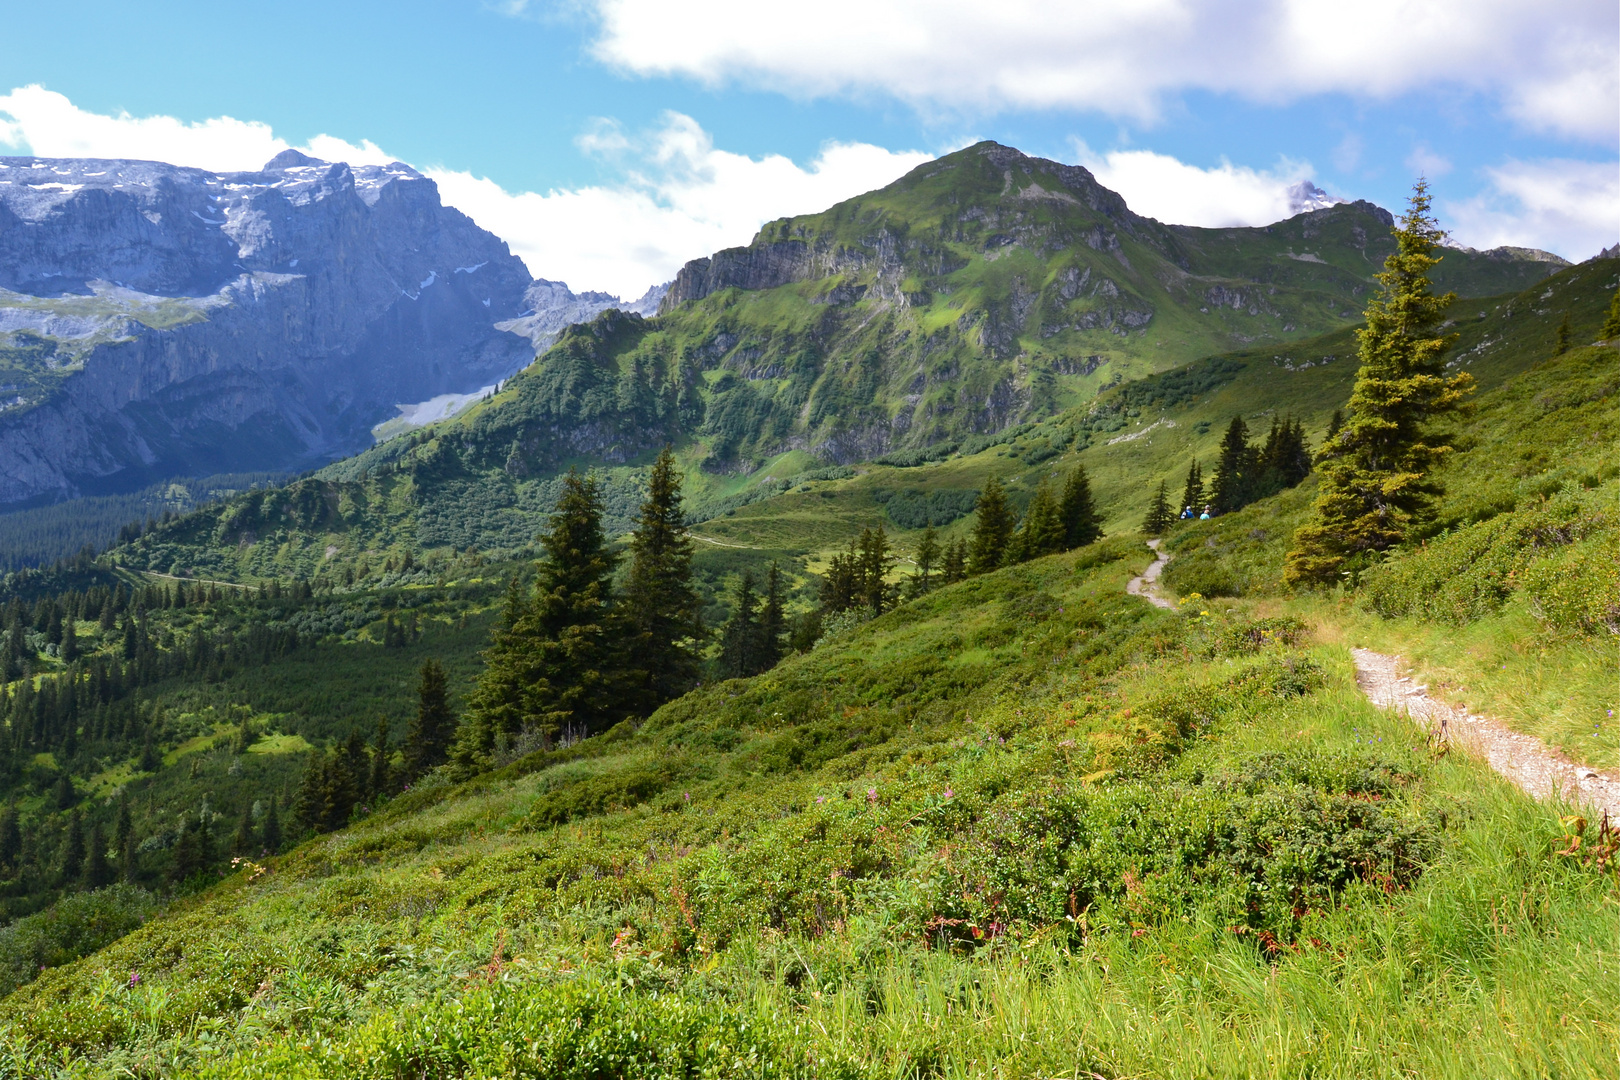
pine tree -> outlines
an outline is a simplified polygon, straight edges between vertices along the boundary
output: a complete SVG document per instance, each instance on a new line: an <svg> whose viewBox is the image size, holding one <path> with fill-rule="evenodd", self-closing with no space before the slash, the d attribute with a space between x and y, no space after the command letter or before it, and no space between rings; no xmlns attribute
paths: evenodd
<svg viewBox="0 0 1620 1080"><path fill-rule="evenodd" d="M1561 321L1555 331L1553 356L1559 356L1568 351L1571 338L1571 330L1567 313Z"/></svg>
<svg viewBox="0 0 1620 1080"><path fill-rule="evenodd" d="M630 543L631 560L622 606L631 630L627 643L634 667L640 674L639 711L646 714L690 689L699 677L695 643L702 635L701 600L692 582L692 542L686 533L680 479L670 447L663 448L650 473L647 496L640 509Z"/></svg>
<svg viewBox="0 0 1620 1080"><path fill-rule="evenodd" d="M244 807L236 829L231 840L230 851L233 856L244 857L254 854L257 849L251 803Z"/></svg>
<svg viewBox="0 0 1620 1080"><path fill-rule="evenodd" d="M944 584L949 585L962 581L966 577L967 553L965 541L958 537L947 546L941 573Z"/></svg>
<svg viewBox="0 0 1620 1080"><path fill-rule="evenodd" d="M1296 532L1283 579L1290 585L1331 583L1364 559L1401 543L1413 522L1425 514L1439 490L1428 475L1450 449L1446 442L1425 430L1429 419L1459 410L1474 381L1466 372L1447 376L1443 359L1456 337L1440 334L1441 321L1455 294L1432 295L1427 273L1439 260L1433 253L1443 235L1431 217L1427 184L1418 181L1409 208L1395 232L1397 251L1388 257L1378 279L1383 289L1367 308L1367 325L1359 331L1361 361L1344 426L1317 456L1322 485L1309 522Z"/></svg>
<svg viewBox="0 0 1620 1080"><path fill-rule="evenodd" d="M418 690L418 710L407 729L404 750L404 772L407 779L413 780L448 760L450 749L455 743L456 720L449 707L444 670L437 660L430 658L422 665Z"/></svg>
<svg viewBox="0 0 1620 1080"><path fill-rule="evenodd" d="M202 869L205 859L198 820L190 814L184 816L179 838L175 843L170 873L171 881L176 884L184 883Z"/></svg>
<svg viewBox="0 0 1620 1080"><path fill-rule="evenodd" d="M1071 549L1093 543L1102 538L1101 517L1097 512L1084 466L1078 464L1067 480L1059 508L1059 514L1065 532L1065 548Z"/></svg>
<svg viewBox="0 0 1620 1080"><path fill-rule="evenodd" d="M374 806L382 799L392 794L391 783L392 770L390 761L393 751L389 743L389 721L386 715L379 715L370 761L370 770L366 785L368 800Z"/></svg>
<svg viewBox="0 0 1620 1080"><path fill-rule="evenodd" d="M572 470L563 478L563 491L541 542L547 556L539 563L534 596L486 653L486 673L469 701L468 720L455 756L470 765L487 761L499 736L514 740L524 729L536 731L548 742L566 728L591 733L607 729L627 714L619 625L612 607L611 579L616 559L607 549L601 521L602 499L597 481Z"/></svg>
<svg viewBox="0 0 1620 1080"><path fill-rule="evenodd" d="M113 839L114 849L121 853L133 842L133 821L127 796L120 799L118 811L115 820Z"/></svg>
<svg viewBox="0 0 1620 1080"><path fill-rule="evenodd" d="M720 672L724 678L744 678L758 671L756 651L758 642L757 599L752 575L745 570L737 582L731 601L732 612L721 632Z"/></svg>
<svg viewBox="0 0 1620 1080"><path fill-rule="evenodd" d="M1232 513L1251 502L1254 493L1259 454L1248 445L1248 429L1241 417L1234 416L1223 438L1211 487L1211 503L1216 514Z"/></svg>
<svg viewBox="0 0 1620 1080"><path fill-rule="evenodd" d="M15 803L8 805L0 819L0 867L9 872L14 871L18 868L22 847L22 839Z"/></svg>
<svg viewBox="0 0 1620 1080"><path fill-rule="evenodd" d="M1150 536L1158 536L1167 530L1175 519L1168 500L1167 483L1161 480L1144 520L1143 531Z"/></svg>
<svg viewBox="0 0 1620 1080"><path fill-rule="evenodd" d="M1335 409L1331 417L1324 436L1324 447L1335 438L1342 429L1344 422L1343 409Z"/></svg>
<svg viewBox="0 0 1620 1080"><path fill-rule="evenodd" d="M967 572L975 575L993 571L1002 565L1012 540L1014 524L1013 513L1001 484L995 476L990 476L977 500L975 525L967 560Z"/></svg>
<svg viewBox="0 0 1620 1080"><path fill-rule="evenodd" d="M60 774L53 788L52 802L57 809L66 809L72 806L77 800L76 790L69 774L65 771Z"/></svg>
<svg viewBox="0 0 1620 1080"><path fill-rule="evenodd" d="M826 570L821 576L818 597L823 612L830 614L849 610L861 602L863 586L860 564L859 538L852 538L848 551L838 553L830 559Z"/></svg>
<svg viewBox="0 0 1620 1080"><path fill-rule="evenodd" d="M858 599L874 619L893 606L897 598L897 588L886 580L895 560L884 528L880 525L875 529L865 529L858 540Z"/></svg>
<svg viewBox="0 0 1620 1080"><path fill-rule="evenodd" d="M63 626L60 655L64 663L72 665L78 658L79 654L78 640L75 623L70 619Z"/></svg>
<svg viewBox="0 0 1620 1080"><path fill-rule="evenodd" d="M152 727L148 726L144 735L142 749L138 764L139 772L156 772L161 765L162 760L155 747Z"/></svg>
<svg viewBox="0 0 1620 1080"><path fill-rule="evenodd" d="M283 840L277 797L272 795L265 817L261 832L261 842L263 850L272 855L279 853Z"/></svg>
<svg viewBox="0 0 1620 1080"><path fill-rule="evenodd" d="M1198 460L1194 459L1191 464L1185 484L1182 497L1183 513L1190 511L1190 516L1196 518L1201 512L1205 499L1205 493L1201 470Z"/></svg>
<svg viewBox="0 0 1620 1080"><path fill-rule="evenodd" d="M780 660L783 653L783 643L787 628L784 604L782 576L777 562L773 561L768 571L758 623L757 663L760 671L771 670Z"/></svg>
<svg viewBox="0 0 1620 1080"><path fill-rule="evenodd" d="M100 824L95 822L90 829L83 872L83 885L88 890L100 889L111 883L114 875L106 856L106 845Z"/></svg>
<svg viewBox="0 0 1620 1080"><path fill-rule="evenodd" d="M294 796L292 810L294 821L301 831L324 831L326 794L327 753L318 749L310 751L302 778Z"/></svg>
<svg viewBox="0 0 1620 1080"><path fill-rule="evenodd" d="M78 881L82 872L85 856L85 840L79 813L75 810L69 814L67 831L61 851L60 860L60 880L66 884Z"/></svg>
<svg viewBox="0 0 1620 1080"><path fill-rule="evenodd" d="M1620 288L1611 297L1605 320L1599 332L1599 341L1611 341L1620 337Z"/></svg>
<svg viewBox="0 0 1620 1080"><path fill-rule="evenodd" d="M940 569L942 551L933 525L929 524L925 529L914 553L913 560L916 570L908 582L908 595L914 598L927 594L932 588L935 572Z"/></svg>
<svg viewBox="0 0 1620 1080"><path fill-rule="evenodd" d="M1067 546L1067 532L1049 488L1044 481L1038 485L1024 516L1018 544L1022 560L1037 558L1064 550Z"/></svg>

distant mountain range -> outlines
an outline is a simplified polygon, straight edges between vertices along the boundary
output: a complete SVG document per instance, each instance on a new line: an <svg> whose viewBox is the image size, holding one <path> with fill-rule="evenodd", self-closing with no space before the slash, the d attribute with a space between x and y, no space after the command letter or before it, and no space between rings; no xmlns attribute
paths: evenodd
<svg viewBox="0 0 1620 1080"><path fill-rule="evenodd" d="M1268 228L1196 229L1138 216L1086 171L986 142L922 166L895 183L817 214L769 222L750 244L689 262L673 281L632 302L531 277L503 242L440 201L436 185L405 165L349 167L285 151L257 172L221 174L148 162L0 158L0 508L137 489L167 477L316 466L367 447L374 427L392 433L451 412L545 353L479 420L479 453L515 476L540 476L573 459L626 461L669 439L701 438L707 468L735 472L790 447L834 463L1002 428L1086 399L1108 384L1246 344L1297 339L1355 320L1389 244L1390 214L1366 202L1343 203L1305 181L1289 194L1301 212ZM1565 264L1544 252L1450 252L1437 281L1468 296L1519 290Z"/></svg>
<svg viewBox="0 0 1620 1080"><path fill-rule="evenodd" d="M133 489L170 476L313 466L361 449L397 406L491 384L521 368L565 326L621 302L602 293L575 296L563 283L534 280L503 242L440 201L435 184L404 164L350 167L286 151L257 172L220 174L141 161L0 158L0 507Z"/></svg>

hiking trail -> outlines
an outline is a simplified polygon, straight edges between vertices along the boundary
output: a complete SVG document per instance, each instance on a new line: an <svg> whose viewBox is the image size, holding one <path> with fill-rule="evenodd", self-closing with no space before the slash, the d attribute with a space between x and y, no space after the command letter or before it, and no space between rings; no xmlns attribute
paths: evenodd
<svg viewBox="0 0 1620 1080"><path fill-rule="evenodd" d="M1169 557L1166 553L1160 551L1160 539L1152 539L1147 542L1154 552L1156 558L1143 573L1129 581L1126 588L1127 593L1144 598L1156 606L1167 609L1173 609L1175 603L1159 594L1157 586L1158 578Z"/></svg>
<svg viewBox="0 0 1620 1080"><path fill-rule="evenodd" d="M1513 730L1500 721L1427 696L1426 687L1398 674L1402 658L1360 648L1351 648L1358 685L1372 704L1403 713L1438 739L1445 740L1486 761L1495 771L1538 800L1556 795L1599 814L1607 812L1613 820L1620 820L1620 775L1576 763L1532 736Z"/></svg>

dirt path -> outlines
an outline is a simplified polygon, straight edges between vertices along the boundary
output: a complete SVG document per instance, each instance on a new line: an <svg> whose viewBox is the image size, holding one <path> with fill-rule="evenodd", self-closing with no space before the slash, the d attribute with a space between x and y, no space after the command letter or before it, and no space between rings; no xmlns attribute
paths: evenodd
<svg viewBox="0 0 1620 1080"><path fill-rule="evenodd" d="M1142 575L1132 578L1127 585L1127 592L1131 595L1139 596L1162 608L1171 609L1176 605L1158 592L1157 583L1159 576L1168 560L1168 555L1159 549L1160 539L1152 539L1147 543L1155 551L1155 559Z"/></svg>
<svg viewBox="0 0 1620 1080"><path fill-rule="evenodd" d="M1400 675L1401 658L1355 647L1352 651L1358 685L1373 704L1404 713L1438 738L1443 738L1487 761L1493 769L1539 800L1558 795L1569 802L1620 820L1620 775L1577 764L1533 737L1513 730L1497 720L1470 712L1427 696L1426 687Z"/></svg>

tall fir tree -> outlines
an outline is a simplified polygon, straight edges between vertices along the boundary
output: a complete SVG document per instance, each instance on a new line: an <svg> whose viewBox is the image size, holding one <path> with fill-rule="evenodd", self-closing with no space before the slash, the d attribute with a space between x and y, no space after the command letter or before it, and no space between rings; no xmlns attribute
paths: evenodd
<svg viewBox="0 0 1620 1080"><path fill-rule="evenodd" d="M1101 524L1102 519L1096 508L1085 469L1083 465L1076 465L1067 480L1059 507L1059 514L1064 531L1066 550L1097 542L1102 537Z"/></svg>
<svg viewBox="0 0 1620 1080"><path fill-rule="evenodd" d="M61 880L66 883L77 882L82 872L86 850L82 823L78 810L69 813L67 830L63 843L60 856L60 868Z"/></svg>
<svg viewBox="0 0 1620 1080"><path fill-rule="evenodd" d="M773 561L768 571L759 614L758 628L757 663L760 671L766 671L774 667L782 657L787 626L784 604L783 578L778 563Z"/></svg>
<svg viewBox="0 0 1620 1080"><path fill-rule="evenodd" d="M368 779L366 783L368 800L374 806L381 800L393 794L392 780L393 772L391 761L393 749L390 743L390 724L387 715L379 715L372 748Z"/></svg>
<svg viewBox="0 0 1620 1080"><path fill-rule="evenodd" d="M283 836L277 796L272 795L261 830L261 841L262 849L272 856L279 853L283 840Z"/></svg>
<svg viewBox="0 0 1620 1080"><path fill-rule="evenodd" d="M515 740L524 730L536 732L548 746L564 730L588 735L607 729L634 709L628 706L620 638L622 630L613 608L611 581L616 559L608 550L602 526L602 496L596 479L571 470L563 479L563 490L541 542L546 556L538 563L534 595L486 653L486 671L470 700L456 757L469 765L487 764L498 739Z"/></svg>
<svg viewBox="0 0 1620 1080"><path fill-rule="evenodd" d="M1161 536L1171 525L1175 519L1168 500L1167 483L1161 479L1144 519L1143 530L1148 536Z"/></svg>
<svg viewBox="0 0 1620 1080"><path fill-rule="evenodd" d="M691 688L698 678L697 641L702 637L701 600L692 581L692 542L686 532L679 474L670 447L663 448L649 475L648 491L635 522L630 544L630 564L622 605L630 631L625 641L639 682L640 710L644 715Z"/></svg>
<svg viewBox="0 0 1620 1080"><path fill-rule="evenodd" d="M414 780L433 768L446 762L455 740L456 719L449 706L445 672L437 659L430 658L422 664L417 690L418 709L408 726L403 751L403 767L406 780Z"/></svg>
<svg viewBox="0 0 1620 1080"><path fill-rule="evenodd" d="M22 850L22 839L16 806L12 802L0 816L0 869L10 872L17 871Z"/></svg>
<svg viewBox="0 0 1620 1080"><path fill-rule="evenodd" d="M1182 496L1183 514L1190 510L1192 518L1198 517L1205 503L1205 491L1200 464L1195 458L1189 469Z"/></svg>
<svg viewBox="0 0 1620 1080"><path fill-rule="evenodd" d="M1240 416L1234 415L1222 440L1212 483L1210 501L1215 513L1222 514L1234 512L1252 501L1256 486L1259 453L1248 444L1248 427Z"/></svg>
<svg viewBox="0 0 1620 1080"><path fill-rule="evenodd" d="M88 890L100 889L112 883L114 876L113 869L108 861L106 851L106 842L101 826L98 822L92 824L88 835L82 879L84 887Z"/></svg>
<svg viewBox="0 0 1620 1080"><path fill-rule="evenodd" d="M987 481L977 500L975 525L968 553L967 572L975 575L990 572L1000 567L1006 559L1014 532L1014 514L1000 481L993 474Z"/></svg>
<svg viewBox="0 0 1620 1080"><path fill-rule="evenodd" d="M907 584L908 595L913 598L927 594L935 585L934 579L941 567L942 549L933 525L929 524L925 528L913 555L915 570Z"/></svg>
<svg viewBox="0 0 1620 1080"><path fill-rule="evenodd" d="M1021 561L1056 553L1067 549L1067 530L1059 515L1058 508L1046 483L1042 481L1038 486L1025 513L1016 544Z"/></svg>
<svg viewBox="0 0 1620 1080"><path fill-rule="evenodd" d="M1569 350L1571 338L1571 329L1567 313L1555 330L1553 356L1560 356Z"/></svg>
<svg viewBox="0 0 1620 1080"><path fill-rule="evenodd" d="M963 581L967 574L967 546L965 540L959 537L946 546L941 572L943 583L948 585Z"/></svg>
<svg viewBox="0 0 1620 1080"><path fill-rule="evenodd" d="M865 528L858 541L858 587L860 603L874 619L894 606L898 591L887 579L895 561L886 532L880 524L875 529Z"/></svg>
<svg viewBox="0 0 1620 1080"><path fill-rule="evenodd" d="M1620 289L1617 289L1612 295L1605 319L1599 332L1599 341L1611 341L1620 337Z"/></svg>
<svg viewBox="0 0 1620 1080"><path fill-rule="evenodd" d="M861 602L863 586L860 562L860 540L852 537L848 550L834 555L829 561L827 569L821 576L818 599L824 612L830 614L849 610Z"/></svg>
<svg viewBox="0 0 1620 1080"><path fill-rule="evenodd" d="M204 845L198 820L195 816L188 814L183 817L179 838L174 844L170 872L170 878L173 883L180 884L190 879L205 866Z"/></svg>
<svg viewBox="0 0 1620 1080"><path fill-rule="evenodd" d="M243 811L231 840L230 852L233 856L242 857L252 856L257 850L257 845L251 803L244 806Z"/></svg>
<svg viewBox="0 0 1620 1080"><path fill-rule="evenodd" d="M721 630L721 648L719 664L722 677L730 679L747 677L758 672L758 599L752 575L746 569L739 578L731 599L731 614Z"/></svg>
<svg viewBox="0 0 1620 1080"><path fill-rule="evenodd" d="M1283 576L1288 585L1329 584L1364 560L1402 542L1414 522L1425 515L1439 489L1429 476L1451 447L1428 429L1431 419L1460 410L1474 382L1466 372L1447 376L1443 358L1457 337L1441 333L1443 317L1455 294L1433 295L1427 273L1441 260L1433 254L1444 235L1431 216L1427 183L1419 181L1395 234L1397 246L1378 278L1382 291L1368 304L1366 326L1358 331L1360 364L1343 428L1319 450L1320 491L1309 522L1296 531Z"/></svg>

